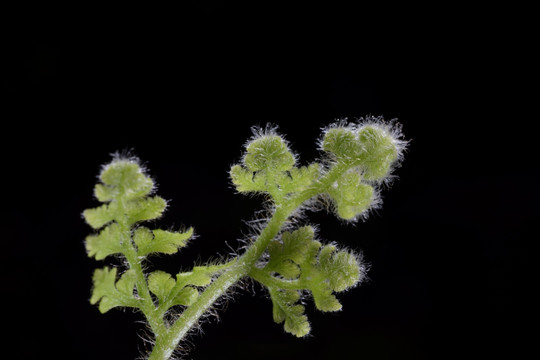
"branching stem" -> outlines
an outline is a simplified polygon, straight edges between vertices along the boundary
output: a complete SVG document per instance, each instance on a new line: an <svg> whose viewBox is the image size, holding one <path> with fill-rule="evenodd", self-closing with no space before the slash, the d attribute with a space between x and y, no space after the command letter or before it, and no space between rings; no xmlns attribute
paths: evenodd
<svg viewBox="0 0 540 360"><path fill-rule="evenodd" d="M168 329L157 327L155 333L155 345L148 360L165 360L169 359L177 345L197 322L203 314L210 309L218 298L225 294L230 287L249 274L268 246L271 240L275 238L291 214L305 202L317 195L324 192L346 171L355 164L337 163L313 186L297 194L288 201L283 201L275 210L269 222L257 238L244 254L238 258L237 262L212 282L193 304L186 309L178 320ZM150 317L145 313L151 322Z"/></svg>
<svg viewBox="0 0 540 360"><path fill-rule="evenodd" d="M267 272L257 268L253 268L248 275L255 280L268 286L272 286L278 288L289 290L301 290L305 288L300 280L296 279L297 280L292 280L282 279L269 275Z"/></svg>
<svg viewBox="0 0 540 360"><path fill-rule="evenodd" d="M150 294L146 279L131 236L130 226L123 221L119 221L118 223L120 227L122 236L124 238L122 242L124 249L124 254L130 269L134 270L136 280L135 284L139 298L140 304L139 308L144 314L148 321L152 331L156 334L166 331L162 317L160 317ZM121 214L124 212L124 204L119 199L118 204L118 210ZM118 217L121 219L125 219L125 217Z"/></svg>
<svg viewBox="0 0 540 360"><path fill-rule="evenodd" d="M267 287L272 301L274 322L282 323L285 331L299 337L306 336L311 329L303 306L299 301L303 291L311 294L318 310L328 312L341 310L341 304L334 295L351 287L362 279L364 270L359 256L346 250L339 250L333 245L323 245L314 238L315 232L311 225L288 231L296 221L291 221L310 200L324 194L332 204L335 215L346 221L354 221L364 215L378 198L377 184L388 177L406 144L401 139L399 128L380 119L369 117L358 124L338 123L326 128L319 146L327 155L323 162L299 167L285 140L272 129L254 129L254 137L246 146L246 151L241 163L232 166L229 175L238 192L266 194L273 205L269 212L270 217L243 254L227 262L193 267L193 271L177 273L176 279L166 272L157 270L147 274L142 270L148 254L175 254L193 234L193 228L181 232L147 228L138 223L159 218L166 208L166 200L153 194L154 182L144 171L137 159L116 157L100 173L100 182L94 187L94 196L103 204L82 212L86 222L99 233L89 235L84 242L89 256L98 260L120 254L129 270L119 275L117 268L96 269L93 276L92 304L99 304L99 311L104 313L115 307L139 308L144 314L154 335L155 344L148 360L169 360L180 342L224 294L244 277L250 277ZM173 322L168 310L176 306L185 306L183 311ZM259 267L264 253L266 267Z"/></svg>

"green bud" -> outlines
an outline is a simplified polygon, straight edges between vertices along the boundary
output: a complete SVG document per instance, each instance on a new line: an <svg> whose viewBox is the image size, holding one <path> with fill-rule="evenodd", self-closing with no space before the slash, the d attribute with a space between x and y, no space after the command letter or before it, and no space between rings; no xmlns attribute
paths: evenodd
<svg viewBox="0 0 540 360"><path fill-rule="evenodd" d="M353 219L369 208L373 200L374 194L374 190L372 186L361 182L361 176L356 172L350 172L345 174L336 182L335 186L331 187L328 192L334 202L338 216L346 220L351 220Z"/></svg>
<svg viewBox="0 0 540 360"><path fill-rule="evenodd" d="M357 140L354 132L347 128L340 127L336 128L331 128L326 132L322 142L322 150L333 153L336 157L342 159L351 158L353 159L358 157L362 151L362 146Z"/></svg>
<svg viewBox="0 0 540 360"><path fill-rule="evenodd" d="M399 126L394 124L393 122L385 123L382 119L369 117L356 126L350 125L344 125L339 123L334 127L327 130L321 143L321 148L332 155L332 160L340 162L350 163L358 167L361 171L365 180L372 181L379 181L388 176L394 163L398 160L400 152L402 151L406 143L400 139L401 136Z"/></svg>
<svg viewBox="0 0 540 360"><path fill-rule="evenodd" d="M393 137L386 129L373 125L368 125L359 129L358 134L358 138L366 150L365 159L362 163L361 167L363 171L363 175L366 180L379 180L387 176L390 170L392 163L396 161L398 157L398 150Z"/></svg>
<svg viewBox="0 0 540 360"><path fill-rule="evenodd" d="M100 178L105 185L108 185L114 188L118 187L119 192L123 194L125 200L142 197L150 193L154 185L152 179L144 174L138 163L130 160L115 160L104 168L100 175ZM105 200L110 200L112 196L112 191L108 191L104 188L96 189L96 196L101 197Z"/></svg>
<svg viewBox="0 0 540 360"><path fill-rule="evenodd" d="M333 291L340 292L349 288L356 284L360 279L361 273L360 266L356 255L346 251L335 251L334 247L326 246L321 252L319 259L321 270L328 279L330 287Z"/></svg>
<svg viewBox="0 0 540 360"><path fill-rule="evenodd" d="M274 135L264 135L252 141L247 147L247 153L244 159L244 164L252 171L266 170L275 171L286 171L292 168L295 163L295 159L285 142L280 136Z"/></svg>

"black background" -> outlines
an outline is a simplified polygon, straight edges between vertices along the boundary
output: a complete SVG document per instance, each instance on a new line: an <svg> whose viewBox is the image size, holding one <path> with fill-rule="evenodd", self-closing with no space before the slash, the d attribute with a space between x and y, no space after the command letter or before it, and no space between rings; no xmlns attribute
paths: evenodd
<svg viewBox="0 0 540 360"><path fill-rule="evenodd" d="M338 296L345 310L323 315L310 303L306 308L313 330L307 339L295 339L272 321L271 304L261 287L248 285L236 292L224 311L201 326L204 335L189 338L189 359L433 359L469 355L484 357L496 354L520 355L533 341L528 329L532 286L530 246L538 217L537 167L533 124L525 110L533 100L529 94L531 51L526 38L531 26L525 9L450 7L339 6L285 5L240 1L185 2L177 8L62 6L3 12L10 25L5 28L2 109L2 272L1 293L5 344L2 351L15 353L9 359L134 359L144 350L142 316L115 309L102 316L89 302L92 271L101 264L87 258L82 241L92 231L79 216L84 209L98 205L91 192L101 165L116 151L130 151L141 158L159 185L158 194L171 201L166 215L155 223L158 227L194 226L199 237L179 255L154 259L150 267L175 272L240 247L238 240L250 231L246 223L261 206L260 200L235 194L226 171L237 161L254 125L276 124L305 164L318 158L316 144L321 128L342 117L352 121L370 114L400 121L406 138L411 140L397 182L383 192L383 207L364 222L346 225L327 212L309 213L309 223L320 224L319 238L362 251L371 268L368 283Z"/></svg>

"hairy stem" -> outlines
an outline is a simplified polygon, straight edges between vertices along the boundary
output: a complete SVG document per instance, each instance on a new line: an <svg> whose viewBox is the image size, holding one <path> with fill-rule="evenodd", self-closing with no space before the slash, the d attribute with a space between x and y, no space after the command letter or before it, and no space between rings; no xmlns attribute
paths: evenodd
<svg viewBox="0 0 540 360"><path fill-rule="evenodd" d="M131 244L131 249L125 253L129 268L135 270L136 282L135 284L140 301L140 309L144 314L147 319L152 330L156 334L163 333L166 329L162 318L157 311L149 291L146 278L144 274L140 263L137 258L137 253Z"/></svg>
<svg viewBox="0 0 540 360"><path fill-rule="evenodd" d="M173 304L174 299L180 291L184 288L185 284L179 284L178 281L176 286L177 290L172 292L171 293L167 301L160 303L157 309L157 314L158 312L160 318L163 318L165 314L168 310ZM206 266L206 268L210 273L214 273L222 272L227 269L234 265L237 261L236 257L235 259L223 264Z"/></svg>
<svg viewBox="0 0 540 360"><path fill-rule="evenodd" d="M215 301L224 294L228 289L242 278L248 274L251 268L260 257L271 239L275 237L291 212L286 212L282 209L277 209L267 226L248 250L238 260L236 264L226 271L211 284L206 289L199 297L197 301L186 309L179 318L164 336L156 333L156 344L148 360L168 360L179 342L196 323L199 319L207 310L211 308Z"/></svg>
<svg viewBox="0 0 540 360"><path fill-rule="evenodd" d="M290 290L301 290L305 288L304 283L297 279L293 280L281 279L268 274L265 270L254 268L250 271L249 276L255 280L259 282L268 286L272 286L278 288Z"/></svg>
<svg viewBox="0 0 540 360"><path fill-rule="evenodd" d="M324 192L331 185L346 171L355 164L337 163L311 187L299 193L288 200L280 203L276 208L269 222L256 239L243 255L239 257L237 262L211 283L195 302L184 311L179 319L166 331L156 331L155 346L148 360L165 360L169 359L177 345L197 322L203 314L209 310L218 298L225 294L230 287L249 274L266 249L271 240L275 238L287 220L296 209L305 202L315 196Z"/></svg>
<svg viewBox="0 0 540 360"><path fill-rule="evenodd" d="M157 312L148 288L147 281L141 266L136 249L132 240L130 226L124 221L118 221L121 231L124 237L123 245L125 257L130 269L134 270L136 279L135 284L140 301L139 308L143 313L147 319L152 330L156 334L164 333L166 330L162 317ZM119 200L118 203L118 208L120 213L124 213L124 206L123 202Z"/></svg>

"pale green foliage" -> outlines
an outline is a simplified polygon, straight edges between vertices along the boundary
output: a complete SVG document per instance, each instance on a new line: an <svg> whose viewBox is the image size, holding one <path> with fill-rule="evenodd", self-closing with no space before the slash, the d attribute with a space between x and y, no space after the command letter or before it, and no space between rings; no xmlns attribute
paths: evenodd
<svg viewBox="0 0 540 360"><path fill-rule="evenodd" d="M133 240L137 246L139 256L145 256L151 253L158 253L173 254L177 252L179 248L185 246L187 240L193 235L193 228L190 228L186 231L182 233L166 231L158 229L154 230L153 231L145 227L139 227L134 232Z"/></svg>
<svg viewBox="0 0 540 360"><path fill-rule="evenodd" d="M230 177L238 192L268 195L267 207L270 217L264 228L253 228L257 235L250 241L246 252L229 261L193 267L191 271L178 272L175 276L158 269L146 274L144 264L153 254L176 254L193 235L193 227L181 232L149 228L140 223L161 216L168 204L163 198L153 195L154 183L136 160L118 157L102 169L94 194L101 205L83 212L84 219L97 232L86 238L85 244L89 257L101 260L113 255L120 258L127 267L120 276L116 267L105 267L94 271L91 304L99 304L99 311L103 313L115 307L137 308L145 315L154 334L155 346L148 360L168 360L178 343L219 298L244 277L250 277L267 288L273 306L272 315L276 323L283 323L285 331L299 337L307 335L312 330L305 312L304 300L311 296L317 310L333 313L343 308L335 294L348 290L362 281L366 268L359 255L333 244L324 244L316 239L313 226L303 226L293 229L289 220L299 207L307 208L313 198L329 199L333 210L340 219L355 221L377 204L379 184L387 180L399 159L404 146L397 128L373 117L356 124L339 123L326 128L320 142L324 155L322 161L300 166L284 138L272 130L255 130L240 164L231 166Z"/></svg>
<svg viewBox="0 0 540 360"><path fill-rule="evenodd" d="M379 180L387 176L391 166L398 156L398 149L394 139L392 136L386 129L372 125L368 125L358 129L358 139L365 149L365 155L360 167L363 171L363 175L366 180Z"/></svg>
<svg viewBox="0 0 540 360"><path fill-rule="evenodd" d="M165 200L158 196L149 196L152 191L154 184L150 177L144 174L139 164L135 160L118 158L103 168L100 177L101 183L96 185L94 192L97 199L105 204L93 209L88 209L83 212L83 216L89 225L98 230L102 228L97 235L91 235L86 238L86 248L89 256L101 260L111 255L120 254L128 258L132 253L137 257L146 256L151 253L160 253L171 254L177 252L179 247L185 246L187 239L193 235L193 228L189 229L185 232L173 232L161 230L151 230L142 226L132 230L133 225L139 222L158 218L163 212L166 206ZM116 306L136 306L138 298L133 292L134 280L131 284L131 291L124 293L120 290L125 288L124 278L120 279L115 288L116 269L110 270L106 268L96 270L94 276L94 288L91 302L95 303L101 300L99 309L103 313ZM134 279L134 270L130 270L122 275L130 274L130 279ZM117 300L115 294L123 294ZM129 297L130 302L126 302Z"/></svg>
<svg viewBox="0 0 540 360"><path fill-rule="evenodd" d="M353 130L346 127L338 127L336 128L330 128L326 133L323 140L322 145L323 150L330 152L338 159L345 160L358 158L362 153L364 151L363 144L358 140L357 135Z"/></svg>
<svg viewBox="0 0 540 360"><path fill-rule="evenodd" d="M181 282L177 283L169 274L158 270L151 273L148 279L149 290L156 295L159 300L160 305L167 304L168 306L181 305L189 306L196 300L199 295L198 290Z"/></svg>
<svg viewBox="0 0 540 360"><path fill-rule="evenodd" d="M122 245L125 240L119 224L114 223L104 228L98 235L91 235L86 238L86 248L90 257L95 257L96 260L102 260L106 257L123 251L123 247Z"/></svg>
<svg viewBox="0 0 540 360"><path fill-rule="evenodd" d="M280 240L273 240L269 245L268 250L270 258L263 268L254 271L253 277L268 287L274 308L274 320L279 323L285 321L285 330L299 337L306 335L309 330L307 318L304 314L304 307L295 303L300 299L300 290L307 290L312 294L317 308L322 311L337 311L341 309L341 305L333 293L343 291L353 286L363 278L363 271L357 255L343 250L339 250L333 245L323 245L318 241L314 240L314 231L312 227L306 226L291 232L284 232Z"/></svg>
<svg viewBox="0 0 540 360"><path fill-rule="evenodd" d="M188 306L195 302L199 295L198 287L204 287L210 284L213 276L221 271L222 267L208 266L195 266L191 272L181 272L176 275L176 280L168 273L158 270L151 273L148 278L148 282L149 290L157 297L159 304L159 309L164 312L173 306L178 305Z"/></svg>
<svg viewBox="0 0 540 360"><path fill-rule="evenodd" d="M335 184L328 189L328 193L334 202L338 216L346 220L350 220L361 214L369 208L373 200L374 194L374 190L372 186L361 181L362 179L361 175L356 171L352 171L342 175L336 182Z"/></svg>
<svg viewBox="0 0 540 360"><path fill-rule="evenodd" d="M318 178L319 172L319 165L315 163L305 167L294 167L296 161L294 156L283 139L279 136L272 134L265 134L255 139L248 144L243 161L243 165L234 165L230 172L231 178L236 187L239 192L253 192L268 193L276 203L282 202L284 198L292 193L300 192L306 189Z"/></svg>
<svg viewBox="0 0 540 360"><path fill-rule="evenodd" d="M263 170L271 172L278 171L286 171L292 168L296 161L293 155L284 141L279 135L264 135L249 143L247 147L247 152L244 158L244 163L250 171L259 171Z"/></svg>
<svg viewBox="0 0 540 360"><path fill-rule="evenodd" d="M376 198L376 193L372 183L386 180L390 174L392 167L398 159L405 144L400 138L399 130L376 119L371 119L361 125L347 124L339 124L326 130L321 143L321 148L330 155L330 163L349 166L350 170L346 172L328 189L327 193L333 201L336 214L344 220L354 220L365 213L370 207Z"/></svg>
<svg viewBox="0 0 540 360"><path fill-rule="evenodd" d="M269 286L268 288L273 305L273 318L276 323L284 323L284 330L298 337L302 337L306 335L310 332L311 328L306 315L304 314L305 310L304 306L297 303L300 298L299 292L295 290L284 290Z"/></svg>
<svg viewBox="0 0 540 360"><path fill-rule="evenodd" d="M165 200L158 196L148 197L153 188L153 181L143 173L138 163L135 161L127 159L116 159L112 163L106 166L101 173L100 178L103 184L97 184L94 190L94 193L97 199L105 204L97 208L85 210L83 214L88 224L92 226L94 229L98 229L112 221L130 226L140 221L151 220L160 217L166 206Z"/></svg>
<svg viewBox="0 0 540 360"><path fill-rule="evenodd" d="M95 304L99 302L99 309L103 314L112 308L119 306L128 307L137 307L138 305L137 299L133 297L133 291L135 284L135 279L134 272L130 270L124 273L120 279L116 282L117 274L117 268L110 269L106 266L105 268L95 270L93 278L94 286L94 290L90 300L91 304Z"/></svg>
<svg viewBox="0 0 540 360"><path fill-rule="evenodd" d="M335 161L355 164L357 168L361 170L362 176L365 180L381 180L388 175L392 165L398 158L400 152L404 144L388 125L373 120L358 127L352 126L333 127L327 130L322 142L322 149L330 153Z"/></svg>

